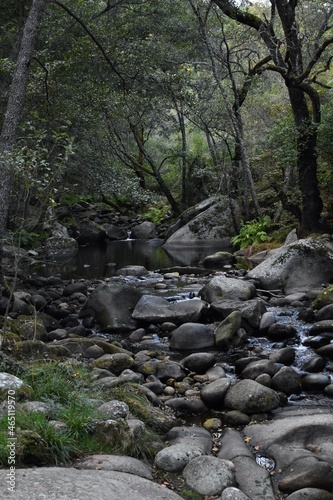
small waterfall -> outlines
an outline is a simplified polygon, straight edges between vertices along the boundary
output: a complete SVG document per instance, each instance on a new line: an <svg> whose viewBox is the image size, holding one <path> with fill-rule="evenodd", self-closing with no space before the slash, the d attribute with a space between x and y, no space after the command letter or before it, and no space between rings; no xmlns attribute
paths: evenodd
<svg viewBox="0 0 333 500"><path fill-rule="evenodd" d="M130 240L131 238L132 231L130 229L128 230L127 231L127 236L126 240Z"/></svg>

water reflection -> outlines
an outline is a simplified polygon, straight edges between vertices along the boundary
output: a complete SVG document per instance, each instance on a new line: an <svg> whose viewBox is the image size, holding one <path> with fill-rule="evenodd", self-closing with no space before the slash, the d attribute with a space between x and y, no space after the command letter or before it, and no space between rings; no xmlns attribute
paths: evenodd
<svg viewBox="0 0 333 500"><path fill-rule="evenodd" d="M197 247L191 246L185 248L169 249L164 249L161 245L162 241L152 240L148 241L144 240L129 240L113 241L103 245L82 247L74 258L66 261L59 261L47 263L45 267L38 267L34 269L30 269L29 272L35 272L43 276L59 275L64 279L76 279L80 278L89 279L107 277L112 276L116 270L129 265L141 265L151 271L176 265L185 266L191 266L196 265L206 256L221 250L230 251L230 248L222 248L216 245L210 245Z"/></svg>

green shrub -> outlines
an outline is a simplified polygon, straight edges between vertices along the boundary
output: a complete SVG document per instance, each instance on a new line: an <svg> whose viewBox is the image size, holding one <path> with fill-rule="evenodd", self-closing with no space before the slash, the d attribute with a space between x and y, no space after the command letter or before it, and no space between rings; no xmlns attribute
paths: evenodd
<svg viewBox="0 0 333 500"><path fill-rule="evenodd" d="M239 246L242 250L252 245L256 245L264 242L269 239L266 231L267 231L271 224L270 216L265 216L248 222L241 227L239 234L232 238L231 241L234 246Z"/></svg>

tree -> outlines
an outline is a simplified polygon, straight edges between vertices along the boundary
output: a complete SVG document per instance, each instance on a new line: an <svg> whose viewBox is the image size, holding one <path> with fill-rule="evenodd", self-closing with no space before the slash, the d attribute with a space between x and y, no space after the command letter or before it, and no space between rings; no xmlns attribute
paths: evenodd
<svg viewBox="0 0 333 500"><path fill-rule="evenodd" d="M270 59L265 68L279 74L282 78L287 89L297 134L297 160L298 180L302 198L301 205L297 211L300 217L301 233L307 233L323 229L321 221L321 214L323 205L318 185L317 172L317 130L321 120L320 107L320 100L317 88L321 83L319 78L322 73L329 68L331 59L327 49L333 42L333 38L330 33L329 20L332 16L333 10L327 3L322 2L316 3L316 14L321 20L316 33L311 39L304 37L304 26L300 29L299 18L301 14L301 3L296 0L270 0L271 7L269 19L264 15L260 16L252 13L249 9L237 5L231 0L212 0L225 15L243 25L250 27L256 31L266 47L267 54ZM307 16L312 12L308 11Z"/></svg>
<svg viewBox="0 0 333 500"><path fill-rule="evenodd" d="M19 51L8 100L7 108L0 136L0 176L2 180L0 188L0 266L2 258L4 238L11 193L13 177L13 164L10 157L11 151L14 145L19 127L24 104L26 90L28 83L31 60L33 56L39 26L41 22L43 13L46 6L50 0L34 0L31 7L29 14L25 22ZM2 272L0 269L0 277L2 280Z"/></svg>

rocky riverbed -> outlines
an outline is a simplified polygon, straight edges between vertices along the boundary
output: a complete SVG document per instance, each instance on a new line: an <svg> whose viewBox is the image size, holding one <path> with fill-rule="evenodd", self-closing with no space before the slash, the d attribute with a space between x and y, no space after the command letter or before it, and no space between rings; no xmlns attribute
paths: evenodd
<svg viewBox="0 0 333 500"><path fill-rule="evenodd" d="M50 412L46 401L31 401L31 390L20 374L29 364L45 362L84 367L90 371L91 386L98 396L94 403L103 418L96 418L94 429L106 442L136 442L150 427L161 436L151 459L101 454L84 457L73 463L73 482L79 483L78 472L101 469L138 477L138 485L143 481L164 484L169 492L164 498L165 486L158 494L158 498L234 499L333 499L333 300L330 284L333 275L331 238L316 241L306 240L287 245L269 256L251 272L236 270L224 260L225 267L217 271L206 266L195 268L174 268L150 272L138 265L117 270L113 277L99 280L64 281L57 277L25 276L21 272L12 297L3 289L0 307L1 316L6 317L6 341L3 345L0 376L1 410L5 416L8 390L16 392L18 412ZM26 446L20 446L20 467L26 466L26 484L19 471L18 479L32 498L44 498L44 486L35 493L31 465L41 465L38 455ZM133 398L121 399L119 387L132 390ZM77 499L79 489L71 492L65 487L64 498ZM114 498L101 487L96 498ZM150 499L152 494L143 489L137 498ZM14 286L14 273L8 270L8 282ZM138 394L144 403L139 409Z"/></svg>

